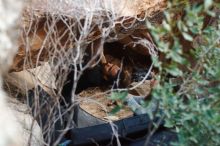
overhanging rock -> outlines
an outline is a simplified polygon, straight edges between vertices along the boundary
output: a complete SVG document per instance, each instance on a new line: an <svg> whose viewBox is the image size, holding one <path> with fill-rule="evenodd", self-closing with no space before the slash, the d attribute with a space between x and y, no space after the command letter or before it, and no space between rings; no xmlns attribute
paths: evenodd
<svg viewBox="0 0 220 146"><path fill-rule="evenodd" d="M132 0L134 1L124 0L119 1L117 0L106 0L102 1L98 0L83 1L79 0L64 0L66 1L58 0L35 0L31 3L28 3L23 15L21 26L22 26L22 32L19 41L19 51L15 57L14 62L11 68L11 71L20 71L24 69L37 67L43 62L50 60L54 61L62 58L63 63L68 62L68 58L76 58L77 61L81 59L86 48L90 47L95 49L102 48L104 42L121 41L121 43L126 44L133 40L135 38L126 37L130 35L146 37L147 31L144 20L148 18L153 21L159 22L161 19L157 15L166 8L166 0ZM137 47L141 53L147 53L144 48ZM141 29L145 29L146 31L138 31Z"/></svg>

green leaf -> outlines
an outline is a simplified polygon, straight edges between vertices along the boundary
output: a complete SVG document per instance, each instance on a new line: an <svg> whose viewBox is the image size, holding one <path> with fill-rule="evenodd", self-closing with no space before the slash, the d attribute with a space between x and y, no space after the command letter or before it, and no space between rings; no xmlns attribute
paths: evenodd
<svg viewBox="0 0 220 146"><path fill-rule="evenodd" d="M183 72L179 69L178 68L173 66L174 67L172 67L168 69L167 67L166 71L172 75L175 76L182 76L183 74Z"/></svg>
<svg viewBox="0 0 220 146"><path fill-rule="evenodd" d="M164 126L168 128L173 128L175 124L171 121L169 120L166 121Z"/></svg>
<svg viewBox="0 0 220 146"><path fill-rule="evenodd" d="M117 92L119 91L116 91L112 92L110 97L109 98L109 99L114 100L123 100L127 97L128 93L127 91Z"/></svg>
<svg viewBox="0 0 220 146"><path fill-rule="evenodd" d="M183 32L182 33L182 34L185 39L189 41L193 41L193 40L192 36L187 33Z"/></svg>
<svg viewBox="0 0 220 146"><path fill-rule="evenodd" d="M213 1L214 0L205 0L204 4L205 10L208 10L211 5L212 5Z"/></svg>
<svg viewBox="0 0 220 146"><path fill-rule="evenodd" d="M166 31L171 31L171 28L169 24L165 21L163 21L163 25Z"/></svg>
<svg viewBox="0 0 220 146"><path fill-rule="evenodd" d="M113 115L120 111L122 107L118 105L117 105L111 110L110 114Z"/></svg>

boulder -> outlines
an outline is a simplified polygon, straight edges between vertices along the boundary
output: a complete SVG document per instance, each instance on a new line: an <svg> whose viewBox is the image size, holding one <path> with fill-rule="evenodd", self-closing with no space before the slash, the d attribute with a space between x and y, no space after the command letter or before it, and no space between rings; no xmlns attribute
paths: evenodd
<svg viewBox="0 0 220 146"><path fill-rule="evenodd" d="M154 22L154 16L166 8L166 0L157 0L153 1L149 0L136 0L132 1L124 0L119 1L115 0L107 0L101 1L93 0L84 2L77 0L54 1L50 0L34 0L30 3L28 3L26 8L24 11L21 23L22 32L19 41L19 51L15 57L13 65L11 67L11 71L20 71L29 68L33 68L40 65L44 62L50 60L54 62L62 57L65 62L68 62L68 58L75 57L77 56L69 54L77 54L77 49L81 57L84 53L85 49L96 41L101 39L100 45L98 47L102 46L104 42L122 41L123 44L128 44L129 38L122 40L125 38L134 33L137 37L139 33L141 37L146 37L140 31L135 30L143 29L147 30L145 26L145 19L148 18ZM143 46L136 50L142 53L148 54L148 52ZM159 18L155 21L161 20Z"/></svg>

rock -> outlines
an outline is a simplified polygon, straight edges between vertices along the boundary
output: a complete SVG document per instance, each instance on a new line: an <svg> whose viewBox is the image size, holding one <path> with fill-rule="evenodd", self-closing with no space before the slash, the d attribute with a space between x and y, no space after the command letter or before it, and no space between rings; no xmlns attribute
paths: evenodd
<svg viewBox="0 0 220 146"><path fill-rule="evenodd" d="M130 93L138 96L142 96L145 97L149 95L151 91L152 87L151 82L151 80L146 80L139 86L138 86L134 89L128 92L130 92ZM133 87L136 86L139 82L135 82L131 83L132 88Z"/></svg>
<svg viewBox="0 0 220 146"><path fill-rule="evenodd" d="M27 105L23 104L16 100L12 98L10 98L9 101L9 107L17 120L16 121L20 127L19 126L20 132L19 130L21 138L22 136L21 142L22 140L22 146L30 146L28 145L35 146L43 146L43 141L44 143L42 131L38 124L31 115L30 113L30 109L28 109Z"/></svg>
<svg viewBox="0 0 220 146"><path fill-rule="evenodd" d="M116 121L119 120L119 117L115 116L108 116L104 117L104 119L110 121L108 120L112 121Z"/></svg>
<svg viewBox="0 0 220 146"><path fill-rule="evenodd" d="M69 0L65 1L39 0L35 0L29 4L24 12L21 25L22 31L19 41L19 51L15 57L13 65L11 67L11 71L20 71L26 68L33 68L40 65L43 62L56 58L63 58L68 57L67 53L72 54L75 52L70 48L75 48L79 45L81 48L101 38L101 37L105 38L104 42L108 42L117 41L128 36L134 32L139 33L134 31L144 27L145 25L145 21L138 20L137 18L152 17L159 12L163 11L166 7L166 0L159 0L155 1L147 0L141 0L131 1L123 0L119 1L115 0L110 4L108 0L94 2L95 0L88 2L71 1ZM90 14L93 12L94 16L88 24L92 28L86 28L89 30L84 33L78 33L84 30L78 30L78 26L88 13ZM78 35L82 35L82 40L80 40L80 44L75 43ZM106 15L105 10L115 17L102 17ZM145 48L136 50L143 52ZM81 53L83 54L83 49ZM107 23L112 22L114 23Z"/></svg>

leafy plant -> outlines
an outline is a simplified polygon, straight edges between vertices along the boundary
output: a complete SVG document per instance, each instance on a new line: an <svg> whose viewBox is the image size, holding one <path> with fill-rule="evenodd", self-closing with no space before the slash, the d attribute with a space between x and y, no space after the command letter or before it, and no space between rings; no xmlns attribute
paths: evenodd
<svg viewBox="0 0 220 146"><path fill-rule="evenodd" d="M114 91L112 92L111 93L111 94L108 98L112 100L112 101L116 101L117 103L117 104L112 110L110 113L110 114L114 114L120 111L123 107L123 103L121 103L125 101L128 94L128 92L126 91Z"/></svg>
<svg viewBox="0 0 220 146"><path fill-rule="evenodd" d="M209 0L205 0L201 2L194 2L186 0L173 0L168 2L168 8L164 14L165 18L161 26L154 26L147 22L147 26L149 27L161 54L164 56L165 60L155 57L151 59L155 62L155 67L159 69L158 78L159 82L151 96L159 101L159 108L162 110L165 117L166 126L174 129L178 134L178 143L173 145L189 145L220 145L219 135L220 137L220 97L220 47L220 18L218 13L220 6L220 2ZM174 82L178 80L178 85ZM168 77L172 75L172 79Z"/></svg>

